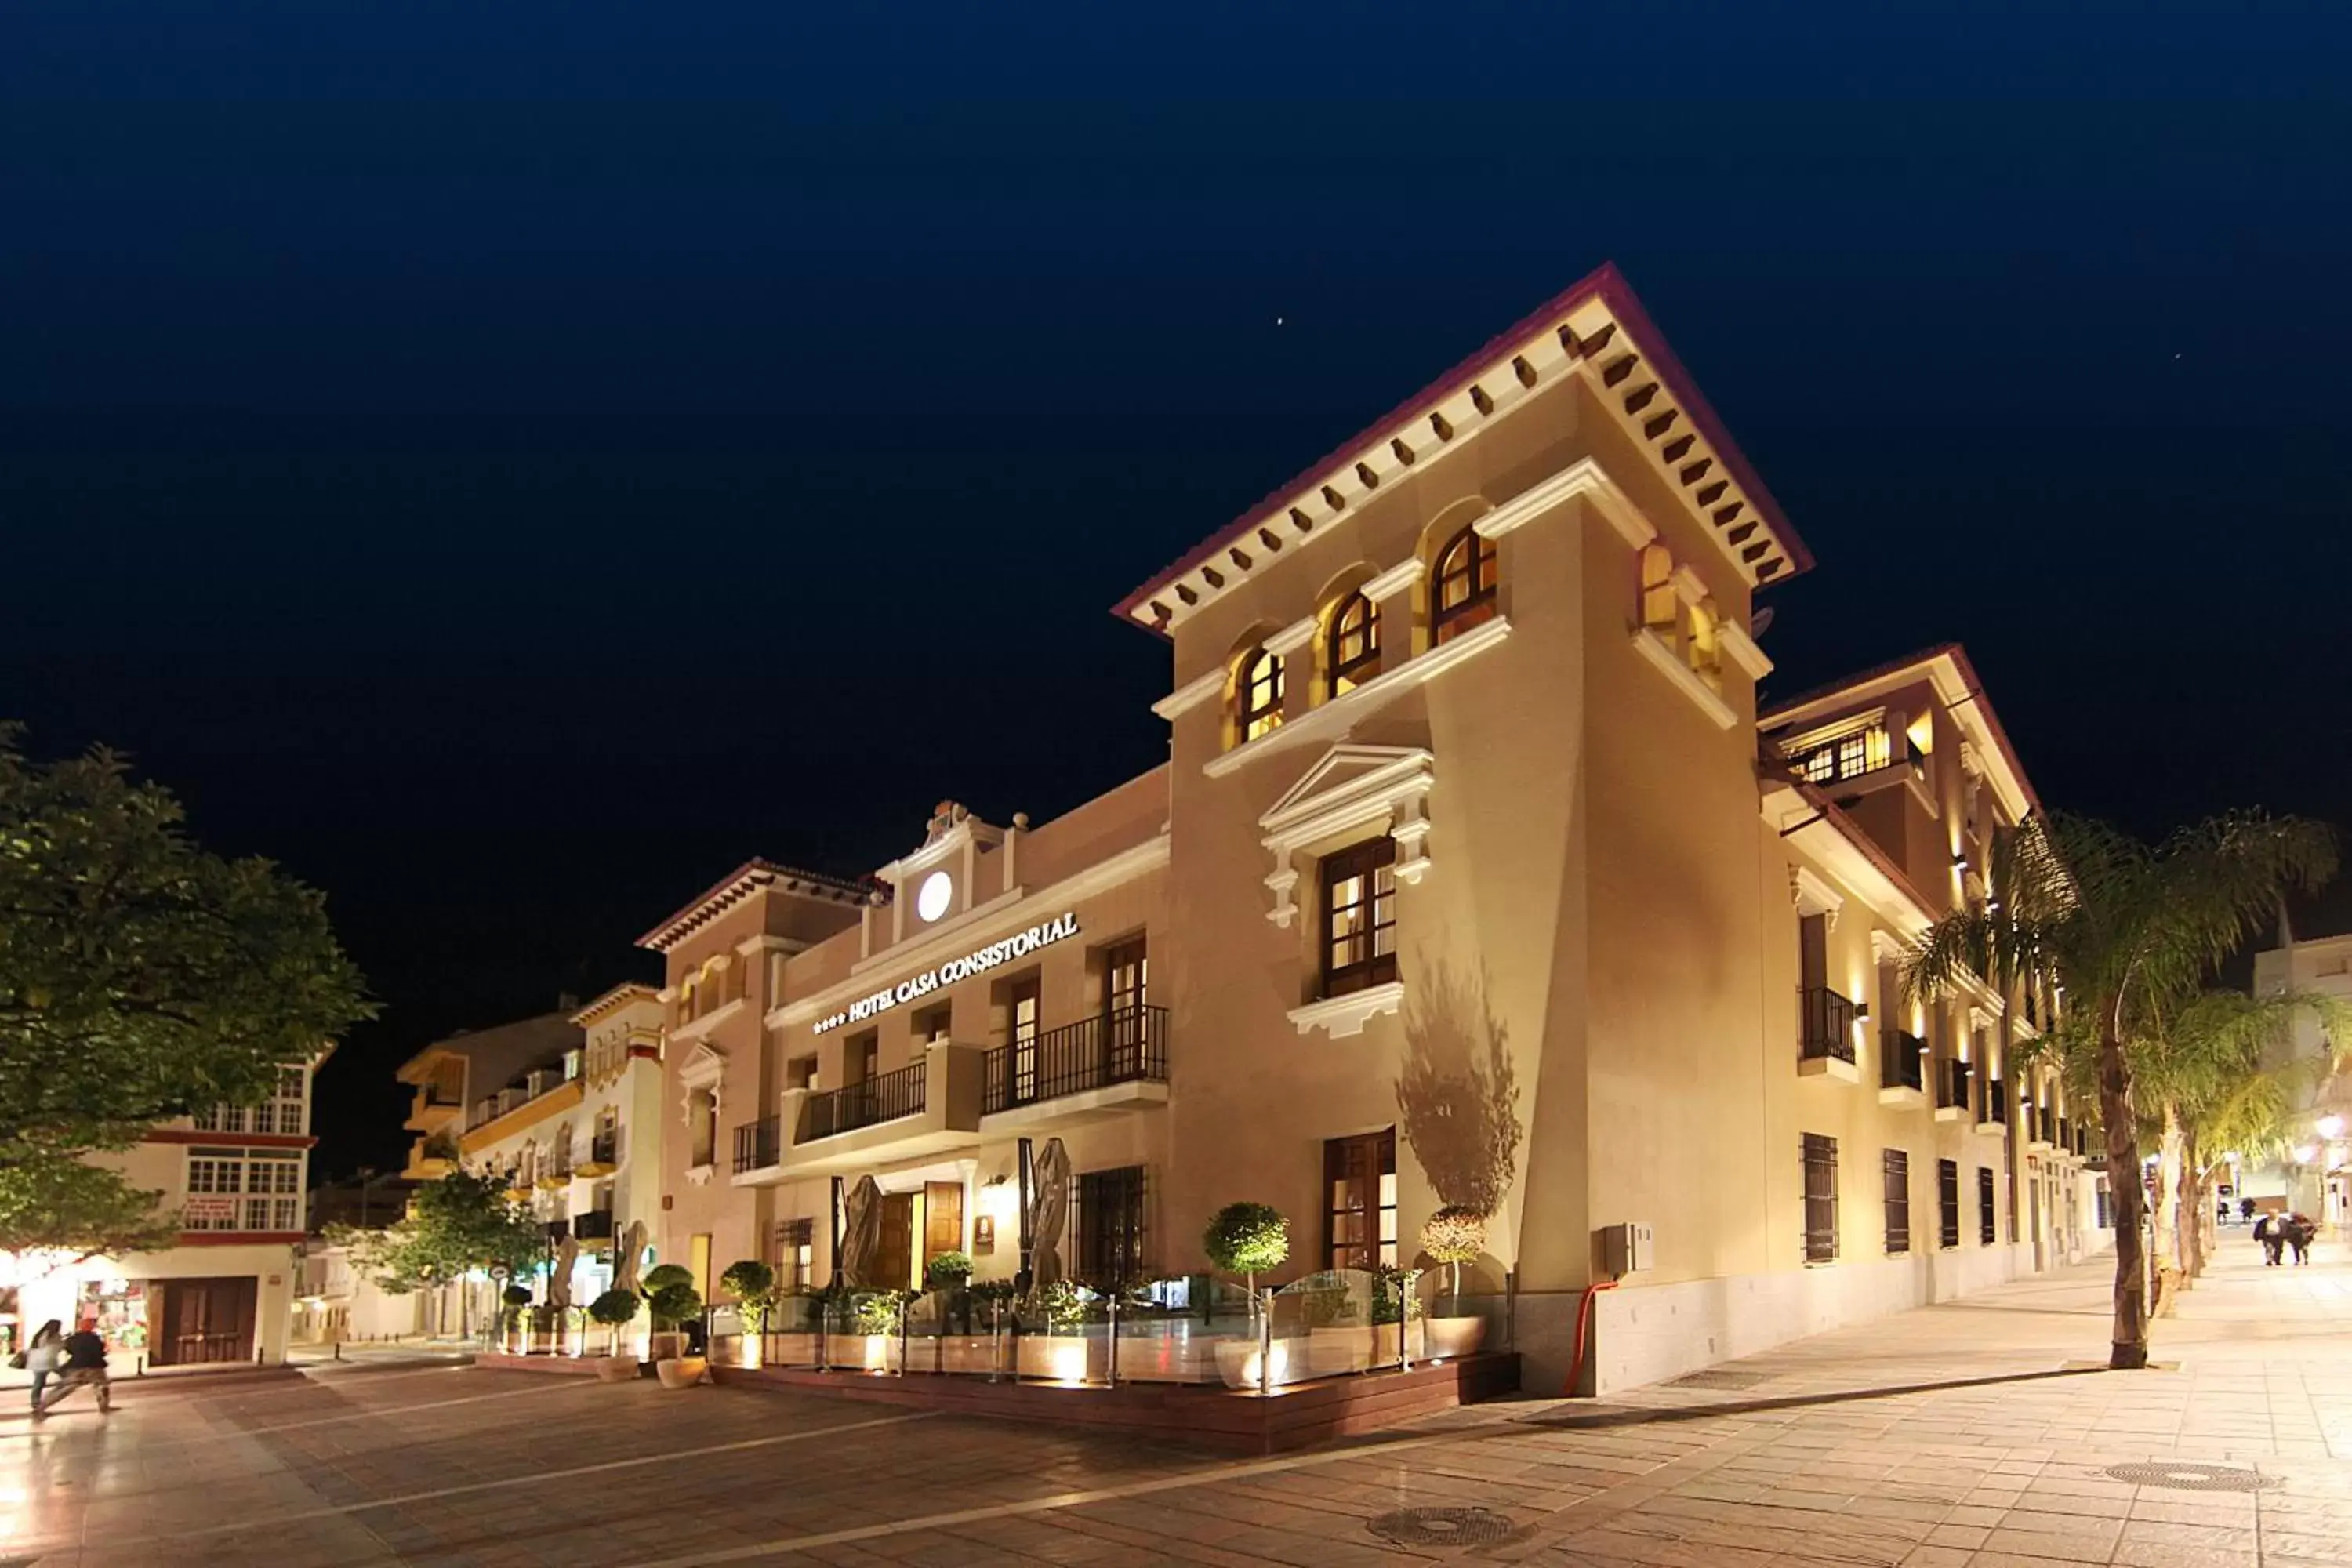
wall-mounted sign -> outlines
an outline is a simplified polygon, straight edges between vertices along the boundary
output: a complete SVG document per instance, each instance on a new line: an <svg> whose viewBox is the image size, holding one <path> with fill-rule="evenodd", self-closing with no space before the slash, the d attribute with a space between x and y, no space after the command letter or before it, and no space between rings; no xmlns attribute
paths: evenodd
<svg viewBox="0 0 2352 1568"><path fill-rule="evenodd" d="M816 1022L812 1032L821 1034L847 1024L860 1022L955 983L1025 956L1045 946L1076 934L1079 926L1074 911L1035 926L854 1002L845 1009Z"/></svg>
<svg viewBox="0 0 2352 1568"><path fill-rule="evenodd" d="M182 1213L184 1221L206 1223L233 1220L236 1214L236 1199L225 1197L191 1196L184 1200Z"/></svg>

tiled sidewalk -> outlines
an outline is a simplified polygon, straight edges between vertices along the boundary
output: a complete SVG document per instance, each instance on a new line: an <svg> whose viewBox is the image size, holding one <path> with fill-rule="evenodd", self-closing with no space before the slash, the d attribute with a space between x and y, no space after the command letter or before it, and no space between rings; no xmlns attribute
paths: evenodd
<svg viewBox="0 0 2352 1568"><path fill-rule="evenodd" d="M1551 1400L1485 1406L1342 1448L1258 1460L1220 1459L1090 1433L900 1412L808 1395L719 1389L686 1392L452 1368L320 1369L300 1383L212 1395L152 1387L127 1389L114 1417L68 1408L43 1426L0 1417L0 1554L50 1565L149 1563L667 1565L730 1562L1335 1564L1447 1560L1727 1566L1801 1563L2223 1568L2352 1563L2352 1267L2336 1247L2303 1271L2258 1268L2231 1239L2222 1263L2158 1330L2156 1353L2173 1369L2132 1374L2064 1372L2104 1352L2106 1264L1805 1342L1605 1405ZM2154 1459L2260 1471L2259 1492L2183 1489L2112 1479L2108 1466ZM1456 1545L1398 1542L1427 1508L1462 1510Z"/></svg>

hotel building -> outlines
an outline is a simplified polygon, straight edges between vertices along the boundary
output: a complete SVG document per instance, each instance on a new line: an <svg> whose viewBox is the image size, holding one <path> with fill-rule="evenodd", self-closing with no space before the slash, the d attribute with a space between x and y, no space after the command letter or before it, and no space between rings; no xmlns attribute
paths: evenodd
<svg viewBox="0 0 2352 1568"><path fill-rule="evenodd" d="M878 1283L915 1283L940 1251L971 1252L982 1279L1013 1273L1020 1139L1066 1155L1067 1265L1083 1280L1202 1273L1203 1224L1234 1199L1272 1203L1292 1222L1284 1273L1415 1261L1417 1227L1444 1202L1492 1210L1475 1285L1493 1318L1509 1310L1529 1388L1559 1388L1580 1307L1597 1285L1585 1387L1603 1392L2046 1267L2095 1244L2080 1131L2054 1087L2009 1065L2047 1002L1991 990L1921 1006L1895 984L1900 945L1980 886L1989 838L2035 810L2032 790L1964 655L1943 647L1759 712L1753 595L1811 559L1622 280L1606 268L1557 298L1129 595L1116 614L1169 645L1170 762L1047 823L992 825L946 802L905 853L860 883L752 860L641 939L666 961L662 1257L710 1278L736 1257L766 1257L792 1285L832 1277L836 1182L879 1187Z"/></svg>

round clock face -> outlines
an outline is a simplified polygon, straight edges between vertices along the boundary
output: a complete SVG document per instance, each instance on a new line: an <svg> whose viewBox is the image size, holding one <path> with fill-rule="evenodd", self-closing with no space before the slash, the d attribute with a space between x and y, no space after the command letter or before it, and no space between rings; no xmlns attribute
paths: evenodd
<svg viewBox="0 0 2352 1568"><path fill-rule="evenodd" d="M935 921L947 912L952 897L952 882L946 871L934 871L922 881L917 895L917 910L919 916L926 922Z"/></svg>

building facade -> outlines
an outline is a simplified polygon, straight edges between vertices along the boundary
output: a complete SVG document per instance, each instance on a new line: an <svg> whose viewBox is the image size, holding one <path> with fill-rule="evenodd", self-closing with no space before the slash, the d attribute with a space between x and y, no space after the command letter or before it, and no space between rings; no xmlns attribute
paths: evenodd
<svg viewBox="0 0 2352 1568"><path fill-rule="evenodd" d="M546 1270L571 1256L570 1300L583 1308L613 1284L618 1249L635 1231L647 1244L655 1235L660 1206L661 1008L653 987L625 983L567 1016L573 1043L521 1069L515 1081L478 1100L457 1145L466 1168L504 1175L511 1196L537 1219L547 1239Z"/></svg>
<svg viewBox="0 0 2352 1568"><path fill-rule="evenodd" d="M915 1285L940 1252L969 1252L982 1279L1014 1272L1023 1141L1042 1149L1078 1278L1117 1281L1203 1273L1202 1226L1231 1201L1271 1203L1292 1221L1292 1259L1280 1275L1415 1263L1421 1221L1446 1203L1491 1213L1474 1289L1513 1321L1530 1388L1560 1386L1580 1304L1601 1283L1587 1387L1606 1391L2057 1264L2099 1243L2083 1135L2055 1087L2010 1063L2053 999L1977 992L1923 1006L1894 980L1901 945L1980 886L1990 838L2035 810L2032 789L1963 654L1944 647L1759 713L1754 593L1810 565L1809 554L1620 279L1606 269L1568 291L1129 596L1116 613L1168 641L1170 763L1047 823L994 826L944 802L908 852L856 883L751 861L641 939L665 960L664 1206L657 1249L703 1285L737 1257L772 1261L788 1286L829 1280L851 1193L877 1263L860 1283Z"/></svg>
<svg viewBox="0 0 2352 1568"><path fill-rule="evenodd" d="M2259 1207L2302 1213L2341 1234L2352 1218L2352 1075L2325 1071L2331 1046L2316 1018L2298 1017L2284 1058L2315 1077L2315 1088L2297 1115L2294 1135L2283 1158L2245 1161L2236 1173L2238 1195L2252 1198ZM2256 954L2253 988L2258 996L2290 991L2326 995L2352 1005L2352 933L2297 941L2283 923L2281 946Z"/></svg>
<svg viewBox="0 0 2352 1568"><path fill-rule="evenodd" d="M0 1283L0 1324L15 1345L49 1318L71 1328L78 1320L95 1320L119 1368L284 1361L300 1275L310 1131L311 1079L318 1060L280 1068L274 1096L253 1107L219 1107L152 1128L132 1150L89 1157L120 1170L131 1187L159 1192L159 1209L179 1216L177 1245L156 1251L75 1260L37 1257L5 1258L8 1278Z"/></svg>

